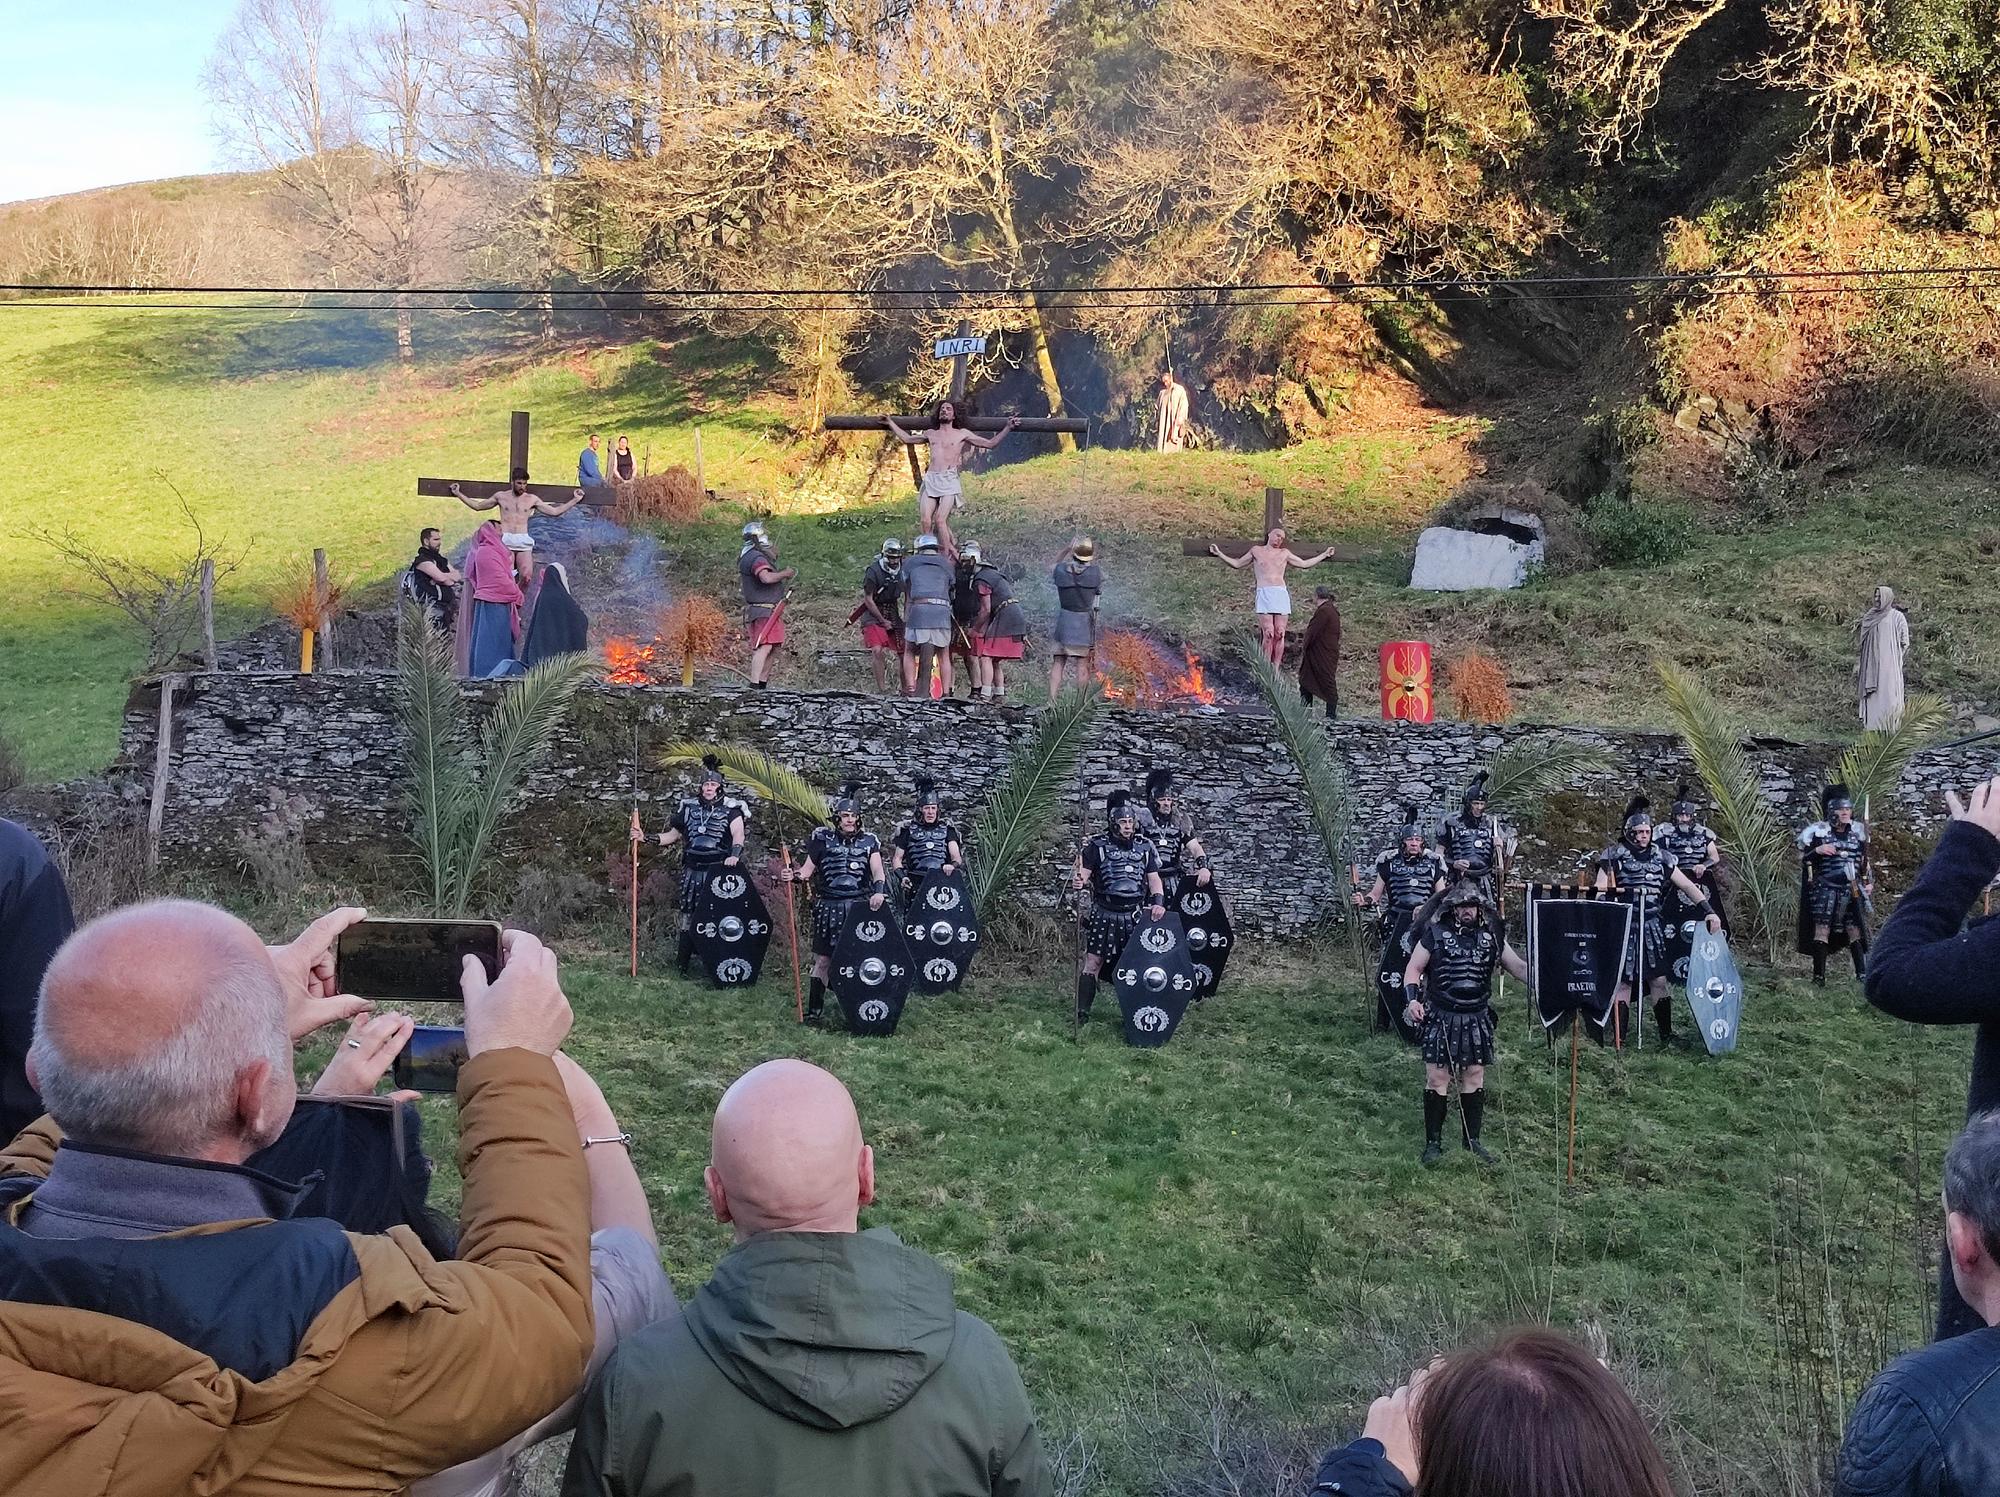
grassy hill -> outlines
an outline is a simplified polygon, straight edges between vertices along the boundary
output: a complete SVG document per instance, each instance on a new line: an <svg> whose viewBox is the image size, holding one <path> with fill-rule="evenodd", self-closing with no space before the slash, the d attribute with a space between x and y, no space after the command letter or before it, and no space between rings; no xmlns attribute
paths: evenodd
<svg viewBox="0 0 2000 1497"><path fill-rule="evenodd" d="M852 651L788 670L857 685L867 671L846 618L865 562L883 536L913 528L901 457L865 435L814 448L791 442L767 361L756 349L702 337L579 345L550 356L522 346L515 325L488 316L427 317L415 370L396 370L387 318L208 310L130 311L89 306L9 308L0 324L0 463L10 495L0 567L0 723L38 775L81 773L108 759L125 684L140 659L135 636L119 617L77 594L81 581L32 531L66 527L102 550L165 566L187 545L170 483L241 565L220 587L224 632L262 622L273 590L323 545L349 586L383 592L427 521L460 539L474 521L461 507L414 496L419 474L503 474L507 411L532 411L536 475L567 476L586 428L628 435L655 468L690 460L699 424L710 487L755 499L712 506L700 521L665 532L671 587L705 592L733 609L736 531L746 513L770 511L784 555L803 571L792 618L802 650ZM1521 714L1536 719L1660 723L1646 665L1663 652L1704 670L1761 731L1824 735L1847 732L1851 625L1874 584L1888 581L1912 611L1912 683L1991 707L2000 654L1980 601L2000 540L1983 484L1963 474L1884 462L1855 468L1785 508L1667 495L1688 526L1687 540L1659 564L1552 575L1515 594L1421 595L1404 588L1414 533L1456 488L1522 442L1523 412L1501 403L1464 416L1413 406L1377 412L1347 435L1266 453L1046 452L1042 438L1011 437L1004 462L970 478L962 530L1021 573L1030 614L1045 622L1054 606L1041 580L1074 529L1091 530L1105 546L1108 622L1142 624L1212 653L1248 616L1248 583L1214 562L1179 556L1182 534L1255 532L1265 484L1285 486L1296 537L1370 547L1373 560L1329 566L1316 576L1339 590L1347 640L1342 697L1349 712L1374 711L1374 648L1383 638L1427 638L1441 651L1482 643L1502 660ZM1022 695L1038 693L1041 662L1030 660Z"/></svg>

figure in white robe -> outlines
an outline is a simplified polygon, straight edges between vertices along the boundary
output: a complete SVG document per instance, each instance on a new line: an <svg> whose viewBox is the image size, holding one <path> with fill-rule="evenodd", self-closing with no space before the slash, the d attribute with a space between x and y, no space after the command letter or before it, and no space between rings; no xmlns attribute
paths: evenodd
<svg viewBox="0 0 2000 1497"><path fill-rule="evenodd" d="M1859 716L1864 730L1892 728L1901 718L1905 706L1904 658L1910 642L1906 614L1895 605L1892 588L1877 587L1874 601L1858 625L1859 649L1856 676Z"/></svg>

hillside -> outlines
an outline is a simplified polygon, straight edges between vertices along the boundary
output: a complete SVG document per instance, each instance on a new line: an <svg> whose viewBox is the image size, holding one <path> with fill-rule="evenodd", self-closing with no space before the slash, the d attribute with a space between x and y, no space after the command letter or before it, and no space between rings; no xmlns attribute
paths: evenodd
<svg viewBox="0 0 2000 1497"><path fill-rule="evenodd" d="M504 319L438 318L415 371L395 371L388 319L95 309L16 311L0 324L0 467L16 495L0 567L0 724L39 776L77 774L105 761L138 646L122 620L76 594L80 581L32 531L63 528L112 553L163 564L187 543L173 488L241 564L220 587L225 633L263 622L272 592L323 545L355 597L382 596L427 521L463 538L473 516L413 494L420 473L502 473L507 410L531 410L537 475L569 473L585 429L627 434L654 468L689 462L699 424L710 487L738 497L665 534L669 585L732 603L736 531L747 512L771 512L785 556L802 567L794 636L823 660L787 666L791 679L860 685L867 669L845 620L862 567L882 537L912 528L902 458L865 435L814 447L788 437L783 386L756 348L701 336L572 346L556 356L536 355ZM1456 415L1408 400L1379 403L1346 434L1261 453L1090 451L1066 457L1017 435L990 469L969 479L966 530L1026 579L1022 596L1039 622L1053 607L1040 580L1074 529L1092 530L1106 547L1108 623L1132 623L1211 655L1246 617L1248 586L1218 564L1179 556L1181 535L1254 531L1266 483L1286 487L1296 535L1369 547L1375 559L1320 572L1339 591L1347 638L1342 697L1348 712L1374 712L1374 646L1384 638L1428 638L1444 653L1476 642L1501 659L1523 717L1658 723L1645 667L1662 652L1705 670L1759 731L1824 736L1848 731L1849 630L1870 588L1887 581L1912 610L1912 683L1992 711L2000 654L1979 600L2000 536L1980 482L1964 474L1877 458L1782 495L1695 485L1669 459L1674 442L1654 443L1639 468L1651 511L1674 519L1660 560L1554 574L1515 594L1419 595L1404 589L1413 534L1439 504L1489 468L1512 472L1518 450L1537 445L1537 403L1493 401ZM1035 696L1045 666L1033 659L1020 684Z"/></svg>

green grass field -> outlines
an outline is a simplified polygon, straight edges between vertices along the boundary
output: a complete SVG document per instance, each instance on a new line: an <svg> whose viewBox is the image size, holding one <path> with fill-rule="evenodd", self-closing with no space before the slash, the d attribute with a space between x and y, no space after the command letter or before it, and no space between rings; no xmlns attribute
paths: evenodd
<svg viewBox="0 0 2000 1497"><path fill-rule="evenodd" d="M1839 1430L1840 1404L1890 1351L1924 1335L1940 1156L1962 1117L1967 1044L1960 1034L1911 1030L1871 1013L1846 979L1825 990L1755 972L1743 1047L1731 1058L1582 1051L1576 1185L1564 1185L1568 1048L1547 1049L1510 984L1487 1135L1505 1164L1488 1172L1455 1145L1438 1170L1420 1168L1420 1068L1413 1053L1365 1028L1365 999L1345 946L1241 956L1224 991L1159 1052L1124 1047L1107 996L1080 1043L1071 1043L1068 972L1055 962L982 971L965 997L914 1001L896 1038L877 1042L797 1027L781 945L757 990L727 996L659 975L660 954L635 984L608 950L569 945L573 1044L631 1131L675 1284L699 1286L728 1244L700 1189L711 1111L728 1081L762 1059L795 1054L829 1067L853 1088L878 1159L881 1200L867 1215L950 1265L964 1305L997 1325L1018 1356L1052 1441L1080 1471L1069 1490L1108 1493L1247 1491L1322 1440L1352 1436L1368 1401L1440 1347L1530 1317L1602 1338L1659 1426L1663 1444L1692 1494L1816 1492L1809 1464ZM448 1136L450 1104L431 1102L430 1121Z"/></svg>

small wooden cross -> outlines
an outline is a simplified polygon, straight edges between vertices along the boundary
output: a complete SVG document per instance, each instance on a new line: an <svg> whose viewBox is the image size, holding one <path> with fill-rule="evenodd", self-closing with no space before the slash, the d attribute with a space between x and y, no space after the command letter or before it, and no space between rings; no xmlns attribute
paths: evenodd
<svg viewBox="0 0 2000 1497"><path fill-rule="evenodd" d="M511 479L492 480L420 478L416 481L419 496L450 498L455 485L469 497L480 498L510 486ZM529 429L530 417L527 411L513 411L510 416L509 473L528 466ZM530 482L526 492L551 503L560 504L570 500L580 486L574 483L551 484ZM584 505L600 508L615 503L614 489L607 485L584 488Z"/></svg>
<svg viewBox="0 0 2000 1497"><path fill-rule="evenodd" d="M1284 527L1284 489L1269 486L1265 490L1265 528L1253 542L1215 537L1183 537L1181 553L1185 556L1208 556L1212 545L1233 559L1243 556L1252 546L1263 544L1271 529ZM1368 559L1370 554L1349 548L1344 551L1336 547L1327 547L1329 560L1346 561ZM1286 544L1296 555L1307 556L1323 548L1288 535Z"/></svg>

